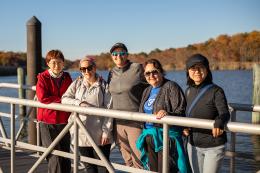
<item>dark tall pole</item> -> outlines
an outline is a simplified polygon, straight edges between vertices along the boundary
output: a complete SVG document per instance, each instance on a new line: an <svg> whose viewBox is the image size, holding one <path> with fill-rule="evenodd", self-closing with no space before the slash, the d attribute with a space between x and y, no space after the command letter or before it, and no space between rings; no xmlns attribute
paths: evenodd
<svg viewBox="0 0 260 173"><path fill-rule="evenodd" d="M41 37L41 23L34 15L27 23L27 84L30 85L36 85L37 79L37 74L41 72L41 60L42 56ZM28 126L28 142L31 144L36 144L36 126L34 122L33 121L29 121ZM28 91L27 94L27 98L32 100L33 98L34 100L35 92L33 91ZM36 110L33 110L29 116L31 120L35 118L36 118Z"/></svg>

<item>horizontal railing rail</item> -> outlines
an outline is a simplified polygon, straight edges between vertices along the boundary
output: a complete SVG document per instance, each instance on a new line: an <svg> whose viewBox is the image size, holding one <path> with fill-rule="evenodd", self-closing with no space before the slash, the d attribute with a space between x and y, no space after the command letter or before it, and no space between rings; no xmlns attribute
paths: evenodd
<svg viewBox="0 0 260 173"><path fill-rule="evenodd" d="M229 103L229 106L236 110L237 111L245 111L256 112L260 112L260 105L244 104L233 103Z"/></svg>
<svg viewBox="0 0 260 173"><path fill-rule="evenodd" d="M7 88L16 89L20 89L31 90L36 91L36 86L27 85L23 85L12 83L0 83L0 88Z"/></svg>
<svg viewBox="0 0 260 173"><path fill-rule="evenodd" d="M213 129L214 120L209 120L194 118L183 117L171 116L166 116L159 120L155 118L157 117L151 116L146 115L148 114L143 113L131 112L115 110L111 110L91 107L83 108L79 106L75 106L63 104L53 103L49 104L45 104L35 101L25 99L21 99L10 97L0 96L0 102L5 103L22 105L26 106L46 108L56 110L71 112L75 112L83 114L88 114L92 115L110 117L118 119L123 119L136 121L149 122L172 125L200 128L205 129ZM226 126L226 130L233 132L238 132L251 134L260 135L260 125L254 124L245 123L237 122L229 122Z"/></svg>

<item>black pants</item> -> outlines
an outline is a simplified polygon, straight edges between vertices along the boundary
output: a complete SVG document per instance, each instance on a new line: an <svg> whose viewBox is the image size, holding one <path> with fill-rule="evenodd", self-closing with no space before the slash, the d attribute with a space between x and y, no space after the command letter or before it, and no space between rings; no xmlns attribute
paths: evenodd
<svg viewBox="0 0 260 173"><path fill-rule="evenodd" d="M87 163L84 163L86 170L87 173L108 173L106 167L99 166ZM100 159L95 151L93 147L79 147L79 150L82 156L91 157L91 158ZM105 157L109 160L110 152L111 143L103 146L99 146L100 149L103 153Z"/></svg>
<svg viewBox="0 0 260 173"><path fill-rule="evenodd" d="M48 165L48 173L70 173L71 171L71 160L67 158L61 157L55 155L49 154L46 159L47 159ZM46 147L46 148L50 146L50 145L63 129L66 125L60 125L50 124L40 123L40 129L42 146ZM55 147L55 150L58 150L66 152L70 152L70 136L69 132L68 132Z"/></svg>
<svg viewBox="0 0 260 173"><path fill-rule="evenodd" d="M163 151L155 152L155 148L154 144L153 139L151 136L147 136L146 139L146 150L148 154L149 164L150 170L156 172L162 173L162 165L163 165L162 161L163 155ZM177 173L178 171L176 159L175 145L173 141L170 140L169 155L169 173Z"/></svg>

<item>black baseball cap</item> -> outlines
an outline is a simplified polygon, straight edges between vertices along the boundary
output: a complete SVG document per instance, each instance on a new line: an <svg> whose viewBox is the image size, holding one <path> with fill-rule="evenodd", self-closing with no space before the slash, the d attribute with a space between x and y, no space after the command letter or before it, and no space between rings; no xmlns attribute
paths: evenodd
<svg viewBox="0 0 260 173"><path fill-rule="evenodd" d="M115 43L110 50L110 54L111 53L117 48L121 48L125 50L127 53L128 51L128 50L126 46L125 45L125 44L118 42L120 43Z"/></svg>
<svg viewBox="0 0 260 173"><path fill-rule="evenodd" d="M195 54L193 55L189 58L188 59L186 62L186 68L187 70L193 66L197 64L201 64L205 66L205 67L209 69L209 63L208 59L204 56L200 54Z"/></svg>

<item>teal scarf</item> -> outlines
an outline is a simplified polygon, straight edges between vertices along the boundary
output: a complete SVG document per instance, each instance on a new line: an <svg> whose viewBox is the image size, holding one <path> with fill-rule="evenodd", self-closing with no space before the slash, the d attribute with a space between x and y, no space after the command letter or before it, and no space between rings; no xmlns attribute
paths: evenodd
<svg viewBox="0 0 260 173"><path fill-rule="evenodd" d="M145 141L146 136L150 135L153 139L153 140L155 147L155 152L158 152L162 150L163 146L163 130L164 129L160 128L152 127L154 128L144 129L143 130L136 143L136 145L137 149L141 151L141 161L143 165L146 170L149 170L148 161L148 157L144 147ZM188 172L187 161L188 160L185 154L183 146L182 136L182 132L174 129L175 128L170 128L169 133L169 138L175 140L177 151L178 156L177 163L180 173L186 173Z"/></svg>

